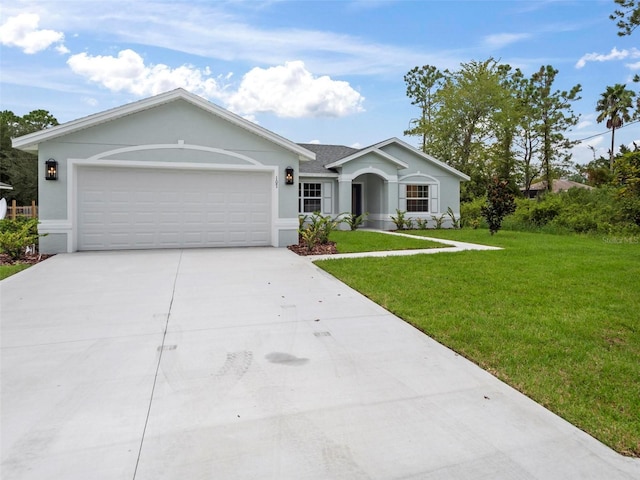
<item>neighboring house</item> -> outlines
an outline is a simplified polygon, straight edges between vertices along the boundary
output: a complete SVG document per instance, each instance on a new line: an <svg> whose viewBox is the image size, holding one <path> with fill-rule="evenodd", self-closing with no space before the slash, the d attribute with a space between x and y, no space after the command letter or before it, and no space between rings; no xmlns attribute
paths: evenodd
<svg viewBox="0 0 640 480"><path fill-rule="evenodd" d="M562 191L566 191L572 188L593 189L594 187L577 182L563 179L552 180L552 193L558 193ZM540 181L542 182L533 183L529 189L528 198L535 198L547 191L547 181ZM526 195L527 193L525 189L521 189L522 193Z"/></svg>
<svg viewBox="0 0 640 480"><path fill-rule="evenodd" d="M399 208L421 218L443 215L449 207L459 214L459 183L469 177L394 138L360 150L344 147L296 144L182 89L169 92L14 139L13 147L39 154L39 232L47 235L40 239L40 252L49 253L95 250L245 246L285 246L297 243L298 213L316 211L329 214L369 212L369 226L392 229L390 217Z"/></svg>

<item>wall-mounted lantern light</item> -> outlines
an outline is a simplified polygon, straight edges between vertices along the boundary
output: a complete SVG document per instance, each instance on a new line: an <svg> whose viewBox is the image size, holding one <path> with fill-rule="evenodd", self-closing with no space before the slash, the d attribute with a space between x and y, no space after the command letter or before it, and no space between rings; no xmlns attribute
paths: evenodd
<svg viewBox="0 0 640 480"><path fill-rule="evenodd" d="M57 180L58 168L58 162L52 158L51 158L45 162L46 168L45 179L48 180Z"/></svg>
<svg viewBox="0 0 640 480"><path fill-rule="evenodd" d="M294 171L293 167L287 167L285 170L285 184L289 185L293 185L294 183Z"/></svg>

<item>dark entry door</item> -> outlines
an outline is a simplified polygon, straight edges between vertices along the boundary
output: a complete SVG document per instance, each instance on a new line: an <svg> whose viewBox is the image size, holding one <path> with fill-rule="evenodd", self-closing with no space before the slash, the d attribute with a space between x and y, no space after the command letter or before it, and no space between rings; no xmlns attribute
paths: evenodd
<svg viewBox="0 0 640 480"><path fill-rule="evenodd" d="M362 215L362 184L352 184L352 203L351 212L356 215Z"/></svg>

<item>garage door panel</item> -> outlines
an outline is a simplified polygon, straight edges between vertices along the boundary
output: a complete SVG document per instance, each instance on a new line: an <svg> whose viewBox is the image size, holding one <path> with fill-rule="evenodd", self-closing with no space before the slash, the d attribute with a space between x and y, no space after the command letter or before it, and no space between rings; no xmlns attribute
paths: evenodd
<svg viewBox="0 0 640 480"><path fill-rule="evenodd" d="M258 246L270 244L272 183L270 174L263 172L233 172L160 170L125 168L81 167L78 171L78 249L83 250L225 246Z"/></svg>

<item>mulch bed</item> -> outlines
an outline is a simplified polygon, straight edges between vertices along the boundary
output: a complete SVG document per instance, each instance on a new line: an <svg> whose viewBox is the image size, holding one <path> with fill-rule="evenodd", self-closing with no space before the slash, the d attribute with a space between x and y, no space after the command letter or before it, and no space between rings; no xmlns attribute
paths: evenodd
<svg viewBox="0 0 640 480"><path fill-rule="evenodd" d="M25 255L22 259L13 261L8 255L4 254L0 254L0 265L28 264L31 265L36 264L54 255L50 254L34 254L29 254Z"/></svg>
<svg viewBox="0 0 640 480"><path fill-rule="evenodd" d="M302 256L313 255L325 255L336 254L338 253L335 242L330 241L326 244L316 245L310 252L305 245L300 243L296 245L291 245L286 247L295 253Z"/></svg>

